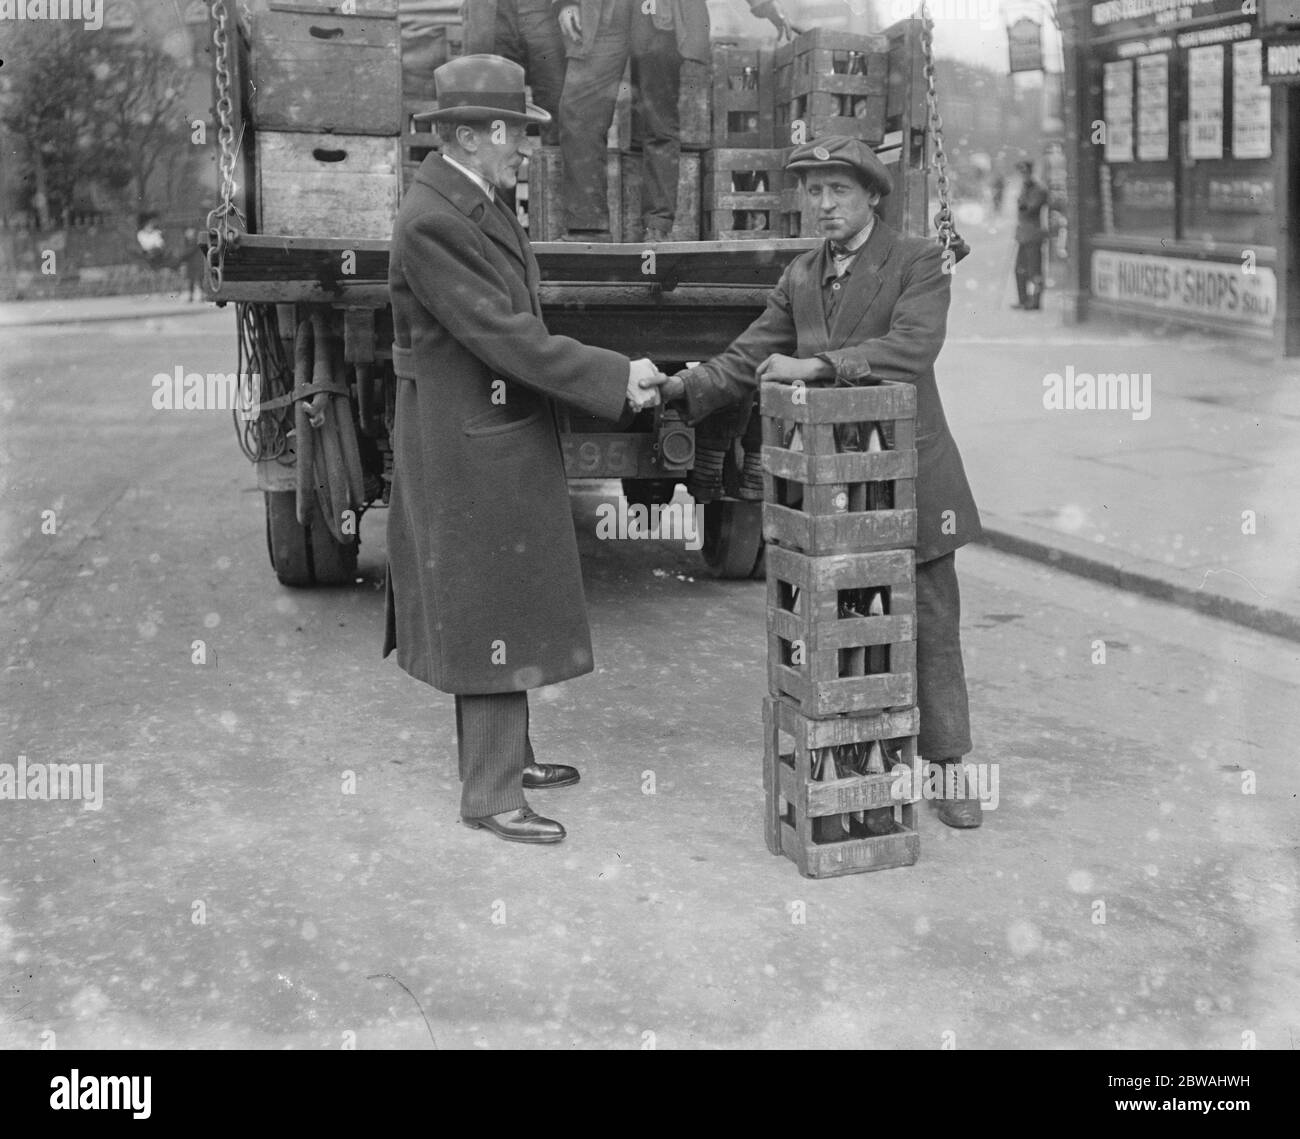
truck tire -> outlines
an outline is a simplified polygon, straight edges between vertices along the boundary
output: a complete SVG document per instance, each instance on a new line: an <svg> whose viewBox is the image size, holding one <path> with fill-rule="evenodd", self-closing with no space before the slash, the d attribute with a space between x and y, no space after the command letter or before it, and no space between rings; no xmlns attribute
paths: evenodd
<svg viewBox="0 0 1300 1139"><path fill-rule="evenodd" d="M701 552L707 567L714 578L734 580L762 577L764 570L764 543L762 527L762 502L723 499L704 504L704 532Z"/></svg>
<svg viewBox="0 0 1300 1139"><path fill-rule="evenodd" d="M334 540L313 494L309 524L303 527L297 520L295 491L265 492L267 544L272 566L279 581L286 586L304 588L321 585L351 584L355 579L358 545L356 539L343 545Z"/></svg>

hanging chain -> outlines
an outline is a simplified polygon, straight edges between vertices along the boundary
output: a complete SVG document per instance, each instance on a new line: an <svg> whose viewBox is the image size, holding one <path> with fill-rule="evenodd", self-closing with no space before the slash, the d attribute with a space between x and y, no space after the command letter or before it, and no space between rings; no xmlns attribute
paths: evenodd
<svg viewBox="0 0 1300 1139"><path fill-rule="evenodd" d="M920 7L922 26L921 36L924 64L924 74L927 86L926 94L932 147L931 164L936 172L940 207L935 219L938 233L945 250L950 249L955 239L955 229L950 206L949 195L950 190L943 136L943 124L939 109L935 78L933 41L934 23L926 0L922 0Z"/></svg>
<svg viewBox="0 0 1300 1139"><path fill-rule="evenodd" d="M212 35L217 84L216 110L218 119L220 202L207 216L208 243L206 265L207 286L210 292L219 293L223 285L225 252L237 242L240 233L233 223L236 219L243 228L246 221L234 201L236 191L235 174L238 146L232 123L233 115L232 81L227 62L229 43L228 16L226 0L210 0L213 26Z"/></svg>

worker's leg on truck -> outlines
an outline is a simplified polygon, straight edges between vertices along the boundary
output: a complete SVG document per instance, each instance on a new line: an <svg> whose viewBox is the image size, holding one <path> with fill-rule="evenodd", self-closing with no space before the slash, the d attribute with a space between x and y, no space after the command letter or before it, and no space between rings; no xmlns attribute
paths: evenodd
<svg viewBox="0 0 1300 1139"><path fill-rule="evenodd" d="M534 102L552 115L552 122L542 128L542 140L545 145L557 145L559 141L559 110L565 78L566 62L564 41L551 0L518 0L518 33L521 40L523 57L515 60L524 66ZM506 5L498 5L499 12Z"/></svg>
<svg viewBox="0 0 1300 1139"><path fill-rule="evenodd" d="M563 170L562 191L565 204L566 225L571 230L608 231L610 223L607 199L606 141L629 51L630 4L606 5L589 53L569 58L559 110Z"/></svg>
<svg viewBox="0 0 1300 1139"><path fill-rule="evenodd" d="M632 42L632 78L633 96L644 132L642 210L648 236L664 237L673 226L676 212L680 158L679 90L682 60L677 47L675 31L655 28L651 17L638 7L633 17Z"/></svg>

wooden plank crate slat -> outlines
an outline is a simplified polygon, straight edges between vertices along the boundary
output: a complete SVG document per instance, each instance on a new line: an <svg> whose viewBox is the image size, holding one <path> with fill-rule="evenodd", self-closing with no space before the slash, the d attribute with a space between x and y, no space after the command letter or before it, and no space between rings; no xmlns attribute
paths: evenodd
<svg viewBox="0 0 1300 1139"><path fill-rule="evenodd" d="M395 135L401 131L402 78L397 15L358 15L309 10L273 10L255 14L252 28L250 117L255 127L274 130L348 134Z"/></svg>
<svg viewBox="0 0 1300 1139"><path fill-rule="evenodd" d="M713 49L712 82L712 145L722 148L770 148L773 144L775 100L772 48L766 46L752 45L716 45Z"/></svg>
<svg viewBox="0 0 1300 1139"><path fill-rule="evenodd" d="M766 552L768 593L768 665L769 693L791 697L805 714L813 717L878 711L908 706L916 701L915 654L916 617L914 551L892 550L870 553L812 556L770 545Z"/></svg>
<svg viewBox="0 0 1300 1139"><path fill-rule="evenodd" d="M851 388L817 388L765 383L762 388L764 500L764 537L772 544L814 555L889 550L916 545L915 388L910 384L887 382ZM873 434L882 450L868 450Z"/></svg>
<svg viewBox="0 0 1300 1139"><path fill-rule="evenodd" d="M911 780L900 780L891 770L895 764L905 765L909 775L916 758L915 739L919 724L916 707L872 716L839 716L827 719L808 718L789 700L769 696L763 702L764 740L765 841L771 853L789 857L805 877L821 878L912 865L918 860L920 845ZM861 774L867 749L877 744L884 773Z"/></svg>

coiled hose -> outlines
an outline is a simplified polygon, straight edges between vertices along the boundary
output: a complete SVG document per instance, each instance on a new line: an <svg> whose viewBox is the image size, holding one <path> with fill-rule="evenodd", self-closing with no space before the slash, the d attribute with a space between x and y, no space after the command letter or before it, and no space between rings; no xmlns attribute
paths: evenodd
<svg viewBox="0 0 1300 1139"><path fill-rule="evenodd" d="M299 323L295 339L294 410L296 449L297 519L304 527L310 524L314 497L334 539L341 544L350 544L356 539L356 526L364 501L364 477L347 388L346 369L342 345L329 331L323 314L317 313ZM352 531L345 530L346 513L352 513Z"/></svg>

